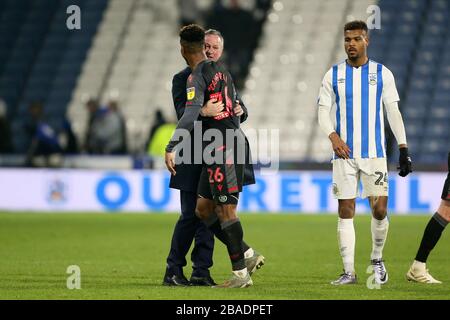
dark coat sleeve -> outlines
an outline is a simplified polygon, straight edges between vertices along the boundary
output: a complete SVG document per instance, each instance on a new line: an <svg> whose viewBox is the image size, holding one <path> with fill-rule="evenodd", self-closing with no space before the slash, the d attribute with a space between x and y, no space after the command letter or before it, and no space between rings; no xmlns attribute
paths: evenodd
<svg viewBox="0 0 450 320"><path fill-rule="evenodd" d="M186 103L186 82L191 72L190 68L185 68L174 76L172 80L172 97L178 121L182 116L183 115Z"/></svg>
<svg viewBox="0 0 450 320"><path fill-rule="evenodd" d="M236 90L236 97L244 112L244 113L241 115L240 120L241 123L245 122L248 117L248 110L243 101L242 100L242 99L238 92Z"/></svg>

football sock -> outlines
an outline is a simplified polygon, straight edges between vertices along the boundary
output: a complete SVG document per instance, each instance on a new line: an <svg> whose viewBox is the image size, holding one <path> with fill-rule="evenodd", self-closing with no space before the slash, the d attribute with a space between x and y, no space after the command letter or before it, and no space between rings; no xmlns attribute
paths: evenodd
<svg viewBox="0 0 450 320"><path fill-rule="evenodd" d="M417 261L425 263L430 253L433 249L440 238L442 233L448 222L436 212L430 220L427 225L424 232L420 246L415 259Z"/></svg>
<svg viewBox="0 0 450 320"><path fill-rule="evenodd" d="M232 271L233 273L234 274L240 278L242 278L246 277L248 273L247 268L243 268L245 269L238 270L234 270Z"/></svg>
<svg viewBox="0 0 450 320"><path fill-rule="evenodd" d="M377 220L373 216L371 222L372 244L371 260L378 259L382 259L382 253L386 240L388 232L389 226L389 221L387 215L383 220Z"/></svg>
<svg viewBox="0 0 450 320"><path fill-rule="evenodd" d="M347 273L355 273L354 266L354 261L355 239L355 232L353 223L353 219L343 219L339 218L338 221L337 234L338 232L338 243L344 267L344 271Z"/></svg>
<svg viewBox="0 0 450 320"><path fill-rule="evenodd" d="M227 241L226 243L229 255L232 265L232 270L237 271L246 268L244 257L244 252L242 248L243 230L240 222L238 218L232 220L226 221L221 224L222 229L226 236Z"/></svg>
<svg viewBox="0 0 450 320"><path fill-rule="evenodd" d="M226 245L226 235L222 229L220 222L216 215L215 216L214 222L211 218L211 220L205 222L206 225L221 242ZM248 246L249 245L244 242L246 241L242 241L242 246L243 250L245 253L245 258L248 258L253 256L253 249ZM209 226L208 222L210 222Z"/></svg>
<svg viewBox="0 0 450 320"><path fill-rule="evenodd" d="M209 220L210 221L205 221L205 223L207 226L220 241L226 245L227 241L226 236L224 232L221 227L220 222L216 214L213 221ZM210 224L206 223L209 222L210 222Z"/></svg>
<svg viewBox="0 0 450 320"><path fill-rule="evenodd" d="M254 254L254 250L251 248L245 249L243 245L244 255L245 259L251 258ZM243 243L244 245L244 242Z"/></svg>

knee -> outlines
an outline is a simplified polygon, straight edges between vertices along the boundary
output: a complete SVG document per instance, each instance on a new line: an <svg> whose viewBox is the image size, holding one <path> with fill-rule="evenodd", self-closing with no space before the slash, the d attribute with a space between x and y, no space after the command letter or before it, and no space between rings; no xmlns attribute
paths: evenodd
<svg viewBox="0 0 450 320"><path fill-rule="evenodd" d="M372 210L372 214L374 218L378 220L382 220L386 217L387 213L387 208L383 206L375 206Z"/></svg>
<svg viewBox="0 0 450 320"><path fill-rule="evenodd" d="M344 202L339 204L339 217L342 219L350 219L354 217L355 207L354 203L348 202L349 203Z"/></svg>
<svg viewBox="0 0 450 320"><path fill-rule="evenodd" d="M217 215L218 218L222 221L224 214L223 216L223 211L222 206L218 205L217 205L214 210L216 215Z"/></svg>
<svg viewBox="0 0 450 320"><path fill-rule="evenodd" d="M210 215L213 212L214 208L212 205L205 201L201 201L200 198L197 202L195 213L198 218L202 220L207 220Z"/></svg>
<svg viewBox="0 0 450 320"><path fill-rule="evenodd" d="M445 221L450 222L450 201L443 200L437 212Z"/></svg>
<svg viewBox="0 0 450 320"><path fill-rule="evenodd" d="M378 220L382 220L386 217L387 213L387 201L384 199L379 199L373 203L372 208L372 214L374 218Z"/></svg>
<svg viewBox="0 0 450 320"><path fill-rule="evenodd" d="M236 209L236 205L232 205L228 204L229 205L222 205L221 208L221 212L219 218L220 216L221 221L233 220L238 218L237 215Z"/></svg>

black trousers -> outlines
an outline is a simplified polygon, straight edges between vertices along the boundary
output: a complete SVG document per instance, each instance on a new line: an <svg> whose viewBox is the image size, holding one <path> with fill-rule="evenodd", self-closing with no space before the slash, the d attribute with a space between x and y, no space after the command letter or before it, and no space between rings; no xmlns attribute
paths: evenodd
<svg viewBox="0 0 450 320"><path fill-rule="evenodd" d="M170 251L167 260L168 272L172 274L182 274L182 268L187 265L186 256L194 239L195 239L194 247L190 257L193 264L193 269L192 276L203 277L209 276L209 269L213 264L214 235L199 218L195 215L195 211L197 199L197 194L194 192L189 192L180 190L181 211L181 215L175 226L172 238Z"/></svg>

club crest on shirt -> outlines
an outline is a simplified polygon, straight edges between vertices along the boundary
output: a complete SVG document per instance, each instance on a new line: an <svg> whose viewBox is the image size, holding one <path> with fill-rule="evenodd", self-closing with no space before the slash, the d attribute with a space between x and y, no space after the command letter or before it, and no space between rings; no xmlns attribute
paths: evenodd
<svg viewBox="0 0 450 320"><path fill-rule="evenodd" d="M194 99L195 95L195 87L189 87L191 88L187 88L187 100L191 100Z"/></svg>
<svg viewBox="0 0 450 320"><path fill-rule="evenodd" d="M376 85L377 83L377 74L375 73L370 73L369 76L369 84L372 85Z"/></svg>

